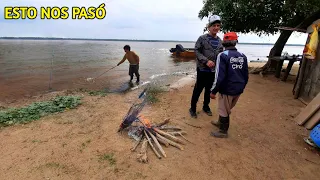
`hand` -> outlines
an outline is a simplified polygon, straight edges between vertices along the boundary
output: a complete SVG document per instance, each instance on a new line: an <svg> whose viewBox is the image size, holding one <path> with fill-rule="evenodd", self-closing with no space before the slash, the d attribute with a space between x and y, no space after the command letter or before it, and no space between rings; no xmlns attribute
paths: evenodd
<svg viewBox="0 0 320 180"><path fill-rule="evenodd" d="M216 99L216 95L212 93L210 93L210 98L212 99Z"/></svg>
<svg viewBox="0 0 320 180"><path fill-rule="evenodd" d="M213 61L209 60L208 61L206 65L211 68L212 68L216 65L215 64Z"/></svg>

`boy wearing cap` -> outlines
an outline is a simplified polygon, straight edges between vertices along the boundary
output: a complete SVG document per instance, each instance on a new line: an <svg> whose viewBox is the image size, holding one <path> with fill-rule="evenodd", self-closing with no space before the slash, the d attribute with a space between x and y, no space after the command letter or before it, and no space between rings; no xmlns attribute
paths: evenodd
<svg viewBox="0 0 320 180"><path fill-rule="evenodd" d="M212 99L216 99L216 93L219 92L218 102L218 106L219 120L211 123L219 128L219 131L210 133L213 137L224 138L228 137L228 133L230 118L231 110L236 104L240 96L243 92L247 84L248 80L248 68L247 57L242 53L238 51L235 47L238 41L238 35L234 32L230 32L225 34L222 43L226 50L218 55L216 63L215 80L212 87L210 96Z"/></svg>
<svg viewBox="0 0 320 180"><path fill-rule="evenodd" d="M205 89L204 95L203 110L207 115L212 116L212 113L209 106L210 100L210 89L213 83L215 74L215 67L214 69L216 59L218 54L223 51L222 40L216 35L220 30L221 23L221 19L218 15L214 15L209 18L209 22L207 26L209 33L200 36L197 41L195 45L195 51L197 62L196 60L197 66L197 77L192 96L191 101L191 106L189 110L190 116L197 119L196 108L199 97L204 89Z"/></svg>

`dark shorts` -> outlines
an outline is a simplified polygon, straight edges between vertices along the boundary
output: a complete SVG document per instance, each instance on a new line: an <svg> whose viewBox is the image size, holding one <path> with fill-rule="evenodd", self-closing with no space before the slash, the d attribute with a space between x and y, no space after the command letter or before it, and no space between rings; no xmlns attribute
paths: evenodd
<svg viewBox="0 0 320 180"><path fill-rule="evenodd" d="M130 65L129 68L129 75L132 76L133 76L134 73L136 76L139 76L139 65Z"/></svg>

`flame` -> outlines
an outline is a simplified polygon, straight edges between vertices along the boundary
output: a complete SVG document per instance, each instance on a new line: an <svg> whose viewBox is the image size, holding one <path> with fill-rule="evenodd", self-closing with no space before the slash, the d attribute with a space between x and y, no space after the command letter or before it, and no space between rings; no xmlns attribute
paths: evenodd
<svg viewBox="0 0 320 180"><path fill-rule="evenodd" d="M151 124L149 120L145 117L142 115L141 115L138 117L140 120L146 127L151 128Z"/></svg>

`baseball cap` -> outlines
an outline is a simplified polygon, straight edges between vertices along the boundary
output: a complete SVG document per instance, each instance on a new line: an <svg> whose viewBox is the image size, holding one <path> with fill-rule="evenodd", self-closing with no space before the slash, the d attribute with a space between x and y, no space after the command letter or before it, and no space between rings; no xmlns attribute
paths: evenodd
<svg viewBox="0 0 320 180"><path fill-rule="evenodd" d="M209 24L208 22L209 25L215 23L215 22L220 23L221 23L221 19L220 16L216 15L213 15L209 17Z"/></svg>
<svg viewBox="0 0 320 180"><path fill-rule="evenodd" d="M238 37L236 33L234 32L229 32L225 34L224 33L223 41L229 41L238 40Z"/></svg>

